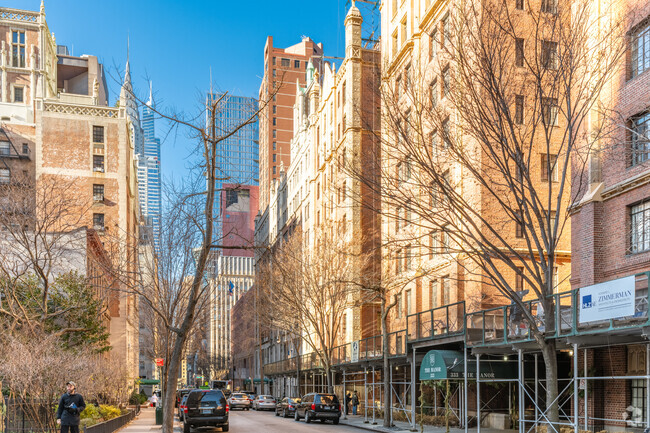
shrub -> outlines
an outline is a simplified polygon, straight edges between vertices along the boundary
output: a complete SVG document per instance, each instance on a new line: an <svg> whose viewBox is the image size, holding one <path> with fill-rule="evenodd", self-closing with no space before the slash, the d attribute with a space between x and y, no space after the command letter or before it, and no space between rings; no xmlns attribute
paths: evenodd
<svg viewBox="0 0 650 433"><path fill-rule="evenodd" d="M107 405L100 405L99 410L99 412L104 420L105 421L115 418L121 415L121 411L118 407Z"/></svg>

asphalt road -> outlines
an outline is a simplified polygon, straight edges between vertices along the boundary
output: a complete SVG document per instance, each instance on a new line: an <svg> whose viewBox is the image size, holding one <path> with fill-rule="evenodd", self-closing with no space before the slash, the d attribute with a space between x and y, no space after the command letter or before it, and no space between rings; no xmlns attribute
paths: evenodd
<svg viewBox="0 0 650 433"><path fill-rule="evenodd" d="M297 422L292 418L285 419L281 417L276 417L272 411L267 411L261 412L252 410L248 411L235 410L229 412L230 432L238 433L249 432L253 433L262 432L294 433L303 432L330 432L359 433L363 431L357 428L340 425L334 425L330 422L323 424L319 422L313 422L309 424L305 424L304 420Z"/></svg>

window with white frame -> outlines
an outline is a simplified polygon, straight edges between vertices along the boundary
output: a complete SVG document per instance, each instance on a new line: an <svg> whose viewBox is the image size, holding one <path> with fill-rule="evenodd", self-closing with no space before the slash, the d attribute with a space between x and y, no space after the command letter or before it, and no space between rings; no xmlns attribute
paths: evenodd
<svg viewBox="0 0 650 433"><path fill-rule="evenodd" d="M438 290L439 292L438 286L438 282L436 279L432 279L429 283L429 305L430 309L433 309L438 307Z"/></svg>
<svg viewBox="0 0 650 433"><path fill-rule="evenodd" d="M636 253L650 250L650 201L647 201L630 207L630 247L629 249L631 253Z"/></svg>
<svg viewBox="0 0 650 433"><path fill-rule="evenodd" d="M405 294L406 302L406 313L407 315L411 315L413 313L412 308L412 292L409 288L409 290L406 290Z"/></svg>
<svg viewBox="0 0 650 433"><path fill-rule="evenodd" d="M5 156L6 156L10 155L11 149L11 145L9 141L0 141L0 155Z"/></svg>
<svg viewBox="0 0 650 433"><path fill-rule="evenodd" d="M14 86L13 89L13 102L18 103L23 103L24 101L24 87L22 86Z"/></svg>
<svg viewBox="0 0 650 433"><path fill-rule="evenodd" d="M557 98L546 98L542 98L542 104L541 108L542 112L542 118L544 125L551 126L557 125L558 107Z"/></svg>
<svg viewBox="0 0 650 433"><path fill-rule="evenodd" d="M26 48L25 33L24 31L12 31L12 66L17 67L24 68L26 65L26 59L25 52Z"/></svg>

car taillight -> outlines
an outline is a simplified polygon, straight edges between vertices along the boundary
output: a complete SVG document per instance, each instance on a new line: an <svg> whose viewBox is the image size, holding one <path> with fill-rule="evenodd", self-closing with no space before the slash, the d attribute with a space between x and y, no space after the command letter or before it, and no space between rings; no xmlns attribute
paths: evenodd
<svg viewBox="0 0 650 433"><path fill-rule="evenodd" d="M227 414L229 411L229 404L226 404L226 407L225 410Z"/></svg>
<svg viewBox="0 0 650 433"><path fill-rule="evenodd" d="M339 403L339 409L337 410L342 411L342 407Z"/></svg>
<svg viewBox="0 0 650 433"><path fill-rule="evenodd" d="M312 403L311 408L311 410L315 410L315 408L316 408L314 403Z"/></svg>
<svg viewBox="0 0 650 433"><path fill-rule="evenodd" d="M291 405L289 405L288 408L292 409L295 408Z"/></svg>
<svg viewBox="0 0 650 433"><path fill-rule="evenodd" d="M183 406L182 409L185 414L186 412L187 414L188 410L187 406Z"/></svg>

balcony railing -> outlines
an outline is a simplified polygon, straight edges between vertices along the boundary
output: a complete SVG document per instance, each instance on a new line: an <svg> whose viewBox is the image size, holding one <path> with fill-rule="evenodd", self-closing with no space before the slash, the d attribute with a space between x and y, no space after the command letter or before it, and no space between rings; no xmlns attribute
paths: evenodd
<svg viewBox="0 0 650 433"><path fill-rule="evenodd" d="M465 301L455 303L425 311L412 314L407 317L407 338L409 343L425 340L432 340L454 336L463 335L465 331L464 325L465 309Z"/></svg>
<svg viewBox="0 0 650 433"><path fill-rule="evenodd" d="M540 302L536 300L524 302L525 309L535 321L540 331L544 332L546 338L557 338L601 333L611 331L621 331L650 325L648 317L648 306L650 299L648 293L649 273L636 274L635 287L635 311L633 316L580 323L580 310L579 297L580 289L554 294L550 296L555 316L550 329L545 329L545 314ZM532 341L530 325L524 314L519 313L518 308L510 305L470 313L466 314L467 345L472 347L500 345L516 342Z"/></svg>

